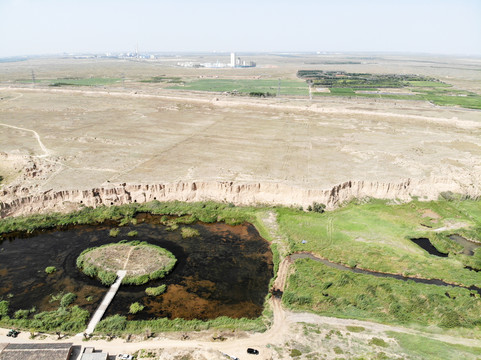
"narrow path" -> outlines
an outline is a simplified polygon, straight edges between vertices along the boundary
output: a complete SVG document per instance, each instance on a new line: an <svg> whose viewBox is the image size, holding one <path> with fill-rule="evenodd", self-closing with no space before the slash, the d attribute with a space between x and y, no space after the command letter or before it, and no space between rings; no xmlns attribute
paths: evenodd
<svg viewBox="0 0 481 360"><path fill-rule="evenodd" d="M134 248L135 247L130 247L128 254L123 266L123 270L126 270L126 268L128 264L128 262L130 258L132 252Z"/></svg>
<svg viewBox="0 0 481 360"><path fill-rule="evenodd" d="M3 126L19 130L30 132L32 132L37 140L39 145L41 149L44 153L43 155L39 155L38 157L46 157L50 155L50 151L46 148L44 144L43 144L39 135L36 131L29 129L24 128L11 125L2 123L0 123L1 126Z"/></svg>
<svg viewBox="0 0 481 360"><path fill-rule="evenodd" d="M113 299L118 290L120 286L122 281L126 274L126 270L117 270L117 280L112 285L96 311L93 316L86 329L85 333L89 335L93 333L98 323L102 318L106 310ZM84 334L77 334L81 336Z"/></svg>

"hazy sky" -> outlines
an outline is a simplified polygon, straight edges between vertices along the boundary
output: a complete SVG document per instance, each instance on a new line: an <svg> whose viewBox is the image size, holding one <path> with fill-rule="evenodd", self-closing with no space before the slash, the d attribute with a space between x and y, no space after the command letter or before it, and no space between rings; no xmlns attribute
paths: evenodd
<svg viewBox="0 0 481 360"><path fill-rule="evenodd" d="M267 51L383 51L481 55L481 0L295 0L291 1L277 0L222 0L34 0L0 0L0 57L30 54L51 54L60 53L133 51L138 43L140 51Z"/></svg>

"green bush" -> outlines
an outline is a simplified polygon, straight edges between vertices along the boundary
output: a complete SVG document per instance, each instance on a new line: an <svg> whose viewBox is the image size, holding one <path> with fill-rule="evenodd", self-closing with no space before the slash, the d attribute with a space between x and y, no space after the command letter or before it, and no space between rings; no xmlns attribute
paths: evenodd
<svg viewBox="0 0 481 360"><path fill-rule="evenodd" d="M302 355L302 352L300 350L296 349L291 349L290 354L290 355L293 359L293 357L298 357Z"/></svg>
<svg viewBox="0 0 481 360"><path fill-rule="evenodd" d="M54 266L49 266L45 268L45 273L50 274L51 274L57 271L56 267Z"/></svg>
<svg viewBox="0 0 481 360"><path fill-rule="evenodd" d="M133 230L129 232L128 231L127 236L132 237L136 236L138 235L138 231L134 230Z"/></svg>
<svg viewBox="0 0 481 360"><path fill-rule="evenodd" d="M383 339L375 337L373 337L369 342L370 345L373 345L381 347L388 347L389 345Z"/></svg>
<svg viewBox="0 0 481 360"><path fill-rule="evenodd" d="M110 229L109 234L110 237L117 237L119 235L120 231L120 229L116 228L112 229Z"/></svg>
<svg viewBox="0 0 481 360"><path fill-rule="evenodd" d="M70 334L77 333L85 329L86 322L90 315L88 311L82 309L77 306L66 308L61 307L54 311L47 311L34 315L33 319L28 319L28 314L34 312L34 307L30 310L20 310L16 312L13 319L2 319L2 326L15 327L45 332L51 332L58 331L65 332Z"/></svg>
<svg viewBox="0 0 481 360"><path fill-rule="evenodd" d="M117 274L112 272L109 272L101 270L102 271L98 271L97 275L103 285L109 286L113 284L117 278Z"/></svg>
<svg viewBox="0 0 481 360"><path fill-rule="evenodd" d="M199 231L193 228L186 227L182 227L181 229L181 233L183 238L188 238L195 237L200 235Z"/></svg>
<svg viewBox="0 0 481 360"><path fill-rule="evenodd" d="M1 300L3 301L0 301L0 318L8 315L9 303L9 302L5 300Z"/></svg>
<svg viewBox="0 0 481 360"><path fill-rule="evenodd" d="M72 293L67 293L61 298L60 302L60 306L62 307L66 307L73 303L76 300L77 296L76 294Z"/></svg>
<svg viewBox="0 0 481 360"><path fill-rule="evenodd" d="M164 284L157 287L147 287L145 291L147 295L152 296L156 296L160 295L165 292L167 286Z"/></svg>
<svg viewBox="0 0 481 360"><path fill-rule="evenodd" d="M129 308L129 313L131 314L135 314L143 310L144 308L144 306L137 302L135 302L131 304Z"/></svg>
<svg viewBox="0 0 481 360"><path fill-rule="evenodd" d="M125 316L115 315L114 316L110 316L100 321L96 327L96 332L115 334L119 334L123 332L127 325L127 320Z"/></svg>
<svg viewBox="0 0 481 360"><path fill-rule="evenodd" d="M28 310L19 310L14 313L14 318L17 319L26 319L30 313L30 311Z"/></svg>

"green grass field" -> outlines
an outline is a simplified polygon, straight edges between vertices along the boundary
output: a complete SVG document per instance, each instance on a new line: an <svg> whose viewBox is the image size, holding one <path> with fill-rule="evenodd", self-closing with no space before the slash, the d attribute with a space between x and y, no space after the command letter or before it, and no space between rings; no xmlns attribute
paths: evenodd
<svg viewBox="0 0 481 360"><path fill-rule="evenodd" d="M476 292L464 289L423 284L388 278L380 278L369 275L352 273L346 270L338 270L310 259L299 259L294 262L295 271L289 276L288 285L283 295L283 302L286 306L299 310L313 311L319 314L344 318L352 318L366 320L373 320L384 323L399 324L410 324L415 323L427 326L434 325L445 329L456 328L474 328L481 329L481 298Z"/></svg>
<svg viewBox="0 0 481 360"><path fill-rule="evenodd" d="M455 344L451 344L421 336L395 332L387 332L388 335L396 340L398 344L408 356L415 358L430 360L445 360L458 359L475 360L481 358L481 348L471 347Z"/></svg>
<svg viewBox="0 0 481 360"><path fill-rule="evenodd" d="M447 282L468 285L476 284L481 287L481 279L478 273L464 269L465 265L473 265L473 258L457 253L461 248L447 236L454 233L463 235L471 239L481 241L481 201L452 201L414 202L398 205L387 205L385 201L374 200L368 203L359 205L352 203L337 210L321 214L317 213L307 213L293 209L281 208L277 210L280 227L288 238L291 251L308 251L334 262L371 270L427 278L441 279ZM450 252L448 259L432 256L408 239L412 237L428 237L440 251ZM435 228L439 228L451 223L460 223L459 229L436 233L421 224ZM430 212L434 212L438 218L429 217ZM302 240L308 241L303 245Z"/></svg>
<svg viewBox="0 0 481 360"><path fill-rule="evenodd" d="M440 87L433 87L435 85L430 85L431 87L427 88L416 87L412 89L413 95L393 94L371 94L355 93L352 88L331 88L329 92L313 92L315 96L350 96L369 98L401 100L410 100L427 101L440 106L456 106L473 109L481 109L481 96L476 94L461 90L451 90L445 84L434 82L433 83L443 85ZM376 88L361 90L369 90L374 91L379 90ZM354 89L357 91L361 89Z"/></svg>
<svg viewBox="0 0 481 360"><path fill-rule="evenodd" d="M169 89L201 91L220 92L229 92L238 91L236 92L247 94L251 92L260 92L277 94L278 84L278 79L270 79L260 80L254 79L237 80L229 79L199 79L186 82L184 86L175 86L169 87ZM289 80L281 80L280 89L280 95L299 95L308 96L309 92L307 83L303 81Z"/></svg>

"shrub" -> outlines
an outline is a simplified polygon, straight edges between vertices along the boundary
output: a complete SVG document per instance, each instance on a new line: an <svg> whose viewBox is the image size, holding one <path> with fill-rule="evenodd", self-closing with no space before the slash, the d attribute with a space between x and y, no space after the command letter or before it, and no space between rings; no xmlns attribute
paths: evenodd
<svg viewBox="0 0 481 360"><path fill-rule="evenodd" d="M19 310L14 313L14 318L17 319L26 319L30 313L30 311L28 310Z"/></svg>
<svg viewBox="0 0 481 360"><path fill-rule="evenodd" d="M462 326L462 319L460 315L454 311L447 311L442 317L441 322L438 324L442 327L447 328L453 328Z"/></svg>
<svg viewBox="0 0 481 360"><path fill-rule="evenodd" d="M147 295L152 296L156 296L160 295L165 292L166 288L166 285L164 284L157 287L147 287L145 291Z"/></svg>
<svg viewBox="0 0 481 360"><path fill-rule="evenodd" d="M116 273L104 271L100 270L102 271L98 271L97 275L103 285L109 286L113 284L115 281L117 277Z"/></svg>
<svg viewBox="0 0 481 360"><path fill-rule="evenodd" d="M188 238L198 236L200 235L199 231L195 229L187 227L182 227L181 229L181 233L183 238Z"/></svg>
<svg viewBox="0 0 481 360"><path fill-rule="evenodd" d="M108 333L117 334L121 333L126 327L127 325L127 321L125 316L117 315L113 315L115 316L110 316L99 322L96 328L96 331L104 333Z"/></svg>
<svg viewBox="0 0 481 360"><path fill-rule="evenodd" d="M114 229L110 229L109 234L110 237L117 237L119 235L120 231L120 229L116 228Z"/></svg>
<svg viewBox="0 0 481 360"><path fill-rule="evenodd" d="M8 312L9 304L9 302L5 300L1 300L3 301L0 301L0 318L4 316L7 316Z"/></svg>
<svg viewBox="0 0 481 360"><path fill-rule="evenodd" d="M57 271L56 267L54 266L49 266L45 268L45 273L50 274L51 274Z"/></svg>
<svg viewBox="0 0 481 360"><path fill-rule="evenodd" d="M341 354L345 353L343 351L340 347L336 346L337 347L333 347L335 348L333 349L336 354Z"/></svg>
<svg viewBox="0 0 481 360"><path fill-rule="evenodd" d="M326 205L321 203L313 202L313 204L308 206L307 210L319 213L323 213L325 211Z"/></svg>
<svg viewBox="0 0 481 360"><path fill-rule="evenodd" d="M138 231L134 230L129 232L128 231L127 236L132 237L136 236L138 235Z"/></svg>
<svg viewBox="0 0 481 360"><path fill-rule="evenodd" d="M67 293L61 298L60 302L60 306L62 307L66 307L71 304L76 300L77 296L76 294L72 293Z"/></svg>
<svg viewBox="0 0 481 360"><path fill-rule="evenodd" d="M144 306L137 302L135 302L130 305L129 312L131 314L135 314L143 310L144 308Z"/></svg>
<svg viewBox="0 0 481 360"><path fill-rule="evenodd" d="M297 349L291 349L290 356L293 357L298 357L302 355L302 352Z"/></svg>
<svg viewBox="0 0 481 360"><path fill-rule="evenodd" d="M381 347L388 347L389 345L383 339L375 337L373 337L369 342L370 345L373 345Z"/></svg>

